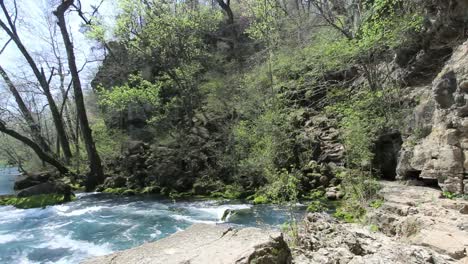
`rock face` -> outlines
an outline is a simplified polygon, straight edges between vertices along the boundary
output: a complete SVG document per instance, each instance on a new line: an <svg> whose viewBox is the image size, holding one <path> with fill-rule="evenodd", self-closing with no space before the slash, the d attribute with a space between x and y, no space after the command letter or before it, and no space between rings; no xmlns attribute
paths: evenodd
<svg viewBox="0 0 468 264"><path fill-rule="evenodd" d="M132 249L115 253L110 255L88 260L82 264L104 264L108 263L119 264L135 263L144 264L183 264L181 263L200 264L213 263L220 264L229 264L233 263L240 264L246 263L267 264L284 264L291 263L291 253L281 233L277 232L261 230L256 228L247 228L238 230L234 230L226 226L218 226L203 224L196 224L184 231L175 234L167 238Z"/></svg>
<svg viewBox="0 0 468 264"><path fill-rule="evenodd" d="M416 263L456 263L454 259L446 255L440 254L433 250L422 246L410 245L396 241L380 233L374 233L367 229L354 224L346 224L340 223L326 214L314 213L307 216L300 234L300 247L294 253L294 263L301 264L314 264L330 264L335 263L346 264L351 263L355 264L360 263L364 264L375 263L397 263L401 264Z"/></svg>
<svg viewBox="0 0 468 264"><path fill-rule="evenodd" d="M381 194L385 200L384 205L368 215L369 222L378 227L379 230L385 234L412 244L424 246L431 248L440 253L450 256L455 259L463 259L468 260L468 215L463 214L468 206L468 201L457 199L454 200L441 198L441 191L431 188L419 186L405 186L392 182L384 182Z"/></svg>
<svg viewBox="0 0 468 264"><path fill-rule="evenodd" d="M432 125L427 136L423 134L419 135L421 139L414 145L407 145L401 152L397 171L399 179L405 180L415 178L435 181L445 191L456 193L468 193L468 151L468 91L467 87L468 75L468 40L456 50L442 71L434 81L432 85L432 94L430 98L414 110L415 120L428 120L427 115L431 116L430 122ZM435 104L435 108L430 108L431 104ZM416 132L423 128L415 128Z"/></svg>

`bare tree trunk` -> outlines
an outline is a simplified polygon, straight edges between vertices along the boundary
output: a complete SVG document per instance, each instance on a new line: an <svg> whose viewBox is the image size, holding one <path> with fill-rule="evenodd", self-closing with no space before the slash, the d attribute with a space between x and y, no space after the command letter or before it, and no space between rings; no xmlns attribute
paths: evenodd
<svg viewBox="0 0 468 264"><path fill-rule="evenodd" d="M44 72L40 70L36 63L27 50L20 39L17 33L15 24L11 19L4 4L4 0L0 0L0 6L2 9L6 19L9 26L8 26L0 19L0 26L14 42L23 56L26 60L31 68L41 87L47 99L51 112L55 127L57 132L57 136L59 139L63 150L66 163L70 161L72 155L66 133L64 128L63 121L60 116L57 106L50 90L49 82L46 78Z"/></svg>
<svg viewBox="0 0 468 264"><path fill-rule="evenodd" d="M1 65L0 66L0 74L6 83L10 91L13 95L18 106L29 128L32 137L45 152L52 152L49 146L46 142L44 138L42 137L40 125L35 121L29 109L24 102L24 101L17 89Z"/></svg>
<svg viewBox="0 0 468 264"><path fill-rule="evenodd" d="M95 188L99 184L103 182L104 178L101 160L95 146L88 120L82 90L81 83L78 71L72 42L71 42L65 19L65 11L73 4L73 0L63 0L61 4L57 8L54 14L58 19L58 23L64 42L68 59L68 64L72 78L76 108L77 113L80 124L82 134L90 164L90 174L87 181L86 188L89 191Z"/></svg>
<svg viewBox="0 0 468 264"><path fill-rule="evenodd" d="M40 146L30 139L26 137L11 129L7 128L2 120L0 120L0 132L2 132L20 141L30 147L37 154L40 159L55 167L60 173L65 174L69 173L69 171L66 167L53 157L48 154L42 150Z"/></svg>

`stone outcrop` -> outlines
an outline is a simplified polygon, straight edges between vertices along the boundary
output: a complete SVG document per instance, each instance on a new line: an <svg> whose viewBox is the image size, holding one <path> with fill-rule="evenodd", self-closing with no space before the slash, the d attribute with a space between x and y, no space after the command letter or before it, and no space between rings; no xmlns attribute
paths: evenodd
<svg viewBox="0 0 468 264"><path fill-rule="evenodd" d="M291 252L283 238L282 234L278 232L262 230L257 228L246 228L238 230L225 226L219 226L203 224L196 224L184 231L175 234L167 238L152 243L148 243L136 248L119 252L113 254L84 261L83 264L123 264L132 263L147 264L151 263L158 264L205 264L209 263L226 264L241 264L245 263L266 264L286 264L291 263Z"/></svg>
<svg viewBox="0 0 468 264"><path fill-rule="evenodd" d="M328 215L319 213L308 214L301 226L298 246L293 252L294 263L303 264L312 263L399 263L403 264L426 263L468 263L468 216L465 212L468 208L468 201L461 199L449 199L441 197L441 191L433 188L405 185L395 182L382 182L382 187L380 195L384 201L383 205L378 208L369 208L365 225L342 223Z"/></svg>
<svg viewBox="0 0 468 264"><path fill-rule="evenodd" d="M395 263L403 264L428 263L456 263L454 259L446 255L440 254L433 250L422 246L418 246L402 243L377 232L373 232L368 229L355 224L346 224L340 223L328 215L317 213L310 213L305 220L299 238L299 248L294 251L294 263L301 264L330 264L338 263L342 264Z"/></svg>
<svg viewBox="0 0 468 264"><path fill-rule="evenodd" d="M468 161L466 157L468 153L468 41L457 48L443 70L433 82L431 96L422 102L420 106L415 109L413 120L427 120L429 115L431 126L415 127L413 134L426 130L428 134L413 135L416 144L406 144L400 155L397 172L399 179L406 180L413 178L417 178L436 182L445 191L456 193L468 193Z"/></svg>
<svg viewBox="0 0 468 264"><path fill-rule="evenodd" d="M463 214L468 206L468 201L460 199L448 199L441 197L441 191L431 188L419 186L406 186L393 182L383 182L383 188L380 192L385 200L384 204L379 208L368 214L369 223L377 226L380 231L387 235L411 244L429 247L442 254L448 255L455 259L464 259L468 261L468 215Z"/></svg>

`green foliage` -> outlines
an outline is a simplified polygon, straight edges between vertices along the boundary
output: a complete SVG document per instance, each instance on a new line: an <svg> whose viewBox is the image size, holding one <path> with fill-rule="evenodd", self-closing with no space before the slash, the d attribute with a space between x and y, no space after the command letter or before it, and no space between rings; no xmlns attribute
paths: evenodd
<svg viewBox="0 0 468 264"><path fill-rule="evenodd" d="M348 223L353 223L360 222L365 215L366 214L366 210L361 205L357 204L346 203L348 205L339 207L334 214L334 217L343 220Z"/></svg>
<svg viewBox="0 0 468 264"><path fill-rule="evenodd" d="M375 209L377 209L381 207L384 203L384 200L382 199L376 199L378 200L371 201L370 206L371 207Z"/></svg>
<svg viewBox="0 0 468 264"><path fill-rule="evenodd" d="M263 1L251 1L247 2L250 8L249 8L251 15L254 19L250 25L246 32L251 38L264 41L269 46L273 43L279 41L279 35L281 16L283 13L278 6L276 1L272 0L267 0Z"/></svg>
<svg viewBox="0 0 468 264"><path fill-rule="evenodd" d="M93 137L96 142L96 147L102 161L105 163L114 159L120 155L122 148L122 144L128 141L128 136L121 131L114 129L110 129L105 125L104 120L100 119L96 119L91 126Z"/></svg>
<svg viewBox="0 0 468 264"><path fill-rule="evenodd" d="M211 197L218 198L222 198L232 200L241 199L244 194L242 186L235 184L237 185L228 185L224 186L224 191L222 192L216 192L212 193Z"/></svg>
<svg viewBox="0 0 468 264"><path fill-rule="evenodd" d="M385 129L394 127L398 127L399 114L401 110L398 108L399 102L398 94L392 90L376 91L364 90L350 96L346 89L341 91L336 91L330 95L330 101L336 101L336 103L327 107L326 110L330 115L336 115L339 119L339 127L341 131L341 137L346 150L346 157L349 165L362 168L371 164L373 157L372 149L378 134Z"/></svg>
<svg viewBox="0 0 468 264"><path fill-rule="evenodd" d="M310 212L321 212L326 210L327 208L324 204L324 202L320 200L316 200L311 202L310 202L307 208L307 211Z"/></svg>
<svg viewBox="0 0 468 264"><path fill-rule="evenodd" d="M267 197L268 196L263 195L259 195L254 197L253 202L255 204L267 204L269 201Z"/></svg>
<svg viewBox="0 0 468 264"><path fill-rule="evenodd" d="M303 198L307 199L312 201L308 204L307 211L310 212L320 212L324 211L328 209L327 203L327 199L325 195L325 191L320 189L312 191L309 195L308 195Z"/></svg>
<svg viewBox="0 0 468 264"><path fill-rule="evenodd" d="M65 202L64 195L54 194L46 194L42 195L38 195L27 197L5 197L0 199L0 205L4 206L9 205L22 209L37 208L44 208L47 206L61 204Z"/></svg>
<svg viewBox="0 0 468 264"><path fill-rule="evenodd" d="M378 232L379 231L379 227L377 225L373 224L372 223L369 227L370 231L376 233L374 232Z"/></svg>
<svg viewBox="0 0 468 264"><path fill-rule="evenodd" d="M348 222L358 222L363 220L367 211L368 204L369 205L374 208L378 208L383 204L383 200L378 197L378 192L380 189L380 185L375 178L368 173L357 170L348 170L338 174L342 181L341 186L345 194L345 198L336 212L334 216Z"/></svg>
<svg viewBox="0 0 468 264"><path fill-rule="evenodd" d="M357 43L361 50L369 50L389 47L393 48L404 43L408 39L406 34L410 32L417 32L422 28L423 18L422 14L411 10L413 3L404 3L407 1L395 0L376 0L370 5L366 5L368 10L361 26L358 36L359 41Z"/></svg>
<svg viewBox="0 0 468 264"><path fill-rule="evenodd" d="M288 235L291 239L288 244L291 244L288 246L293 247L294 247L298 245L299 241L299 226L297 222L298 221L289 221L284 223L283 223L280 228L282 232L283 232Z"/></svg>
<svg viewBox="0 0 468 264"><path fill-rule="evenodd" d="M442 197L449 199L454 199L458 196L457 195L451 192L447 191L443 191L442 193Z"/></svg>
<svg viewBox="0 0 468 264"><path fill-rule="evenodd" d="M127 108L130 104L136 104L141 105L148 104L154 106L158 106L160 100L159 96L160 88L160 84L155 84L143 79L141 75L130 75L127 83L121 86L116 86L109 90L104 89L103 87L99 88L99 102L102 106L109 107L116 110L123 110Z"/></svg>
<svg viewBox="0 0 468 264"><path fill-rule="evenodd" d="M298 200L299 193L298 192L298 185L299 181L297 171L288 172L285 168L282 170L277 172L275 180L270 181L270 183L266 185L256 192L256 196L257 201L263 201L261 202L269 201L270 203L285 204L295 204Z"/></svg>

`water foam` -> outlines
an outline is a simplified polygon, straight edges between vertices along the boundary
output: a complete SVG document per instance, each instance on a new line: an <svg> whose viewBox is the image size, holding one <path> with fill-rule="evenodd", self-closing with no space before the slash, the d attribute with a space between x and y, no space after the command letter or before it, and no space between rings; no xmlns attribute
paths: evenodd
<svg viewBox="0 0 468 264"><path fill-rule="evenodd" d="M64 212L68 210L63 211L59 210L57 212L58 215L65 216L79 216L84 214L96 212L105 209L109 208L110 207L102 206L92 206L90 207L89 207L81 209L73 210L69 212Z"/></svg>
<svg viewBox="0 0 468 264"><path fill-rule="evenodd" d="M189 216L185 215L174 214L169 216L174 219L179 221L183 221L193 223L199 223L210 224L214 224L218 223L218 221L206 220L199 220Z"/></svg>
<svg viewBox="0 0 468 264"><path fill-rule="evenodd" d="M240 204L236 205L224 205L212 207L197 207L191 206L186 208L193 211L201 211L207 213L216 217L218 221L222 221L222 219L227 209L233 211L238 210L250 210L252 207L252 205L246 204Z"/></svg>
<svg viewBox="0 0 468 264"><path fill-rule="evenodd" d="M17 236L9 234L0 234L0 244L3 244L11 242L17 240Z"/></svg>
<svg viewBox="0 0 468 264"><path fill-rule="evenodd" d="M100 256L108 254L113 252L109 243L105 243L100 245L90 242L81 240L72 239L70 234L65 236L56 234L52 236L46 236L48 237L47 241L35 246L35 248L46 249L64 249L64 248L72 250L83 255L92 256Z"/></svg>

